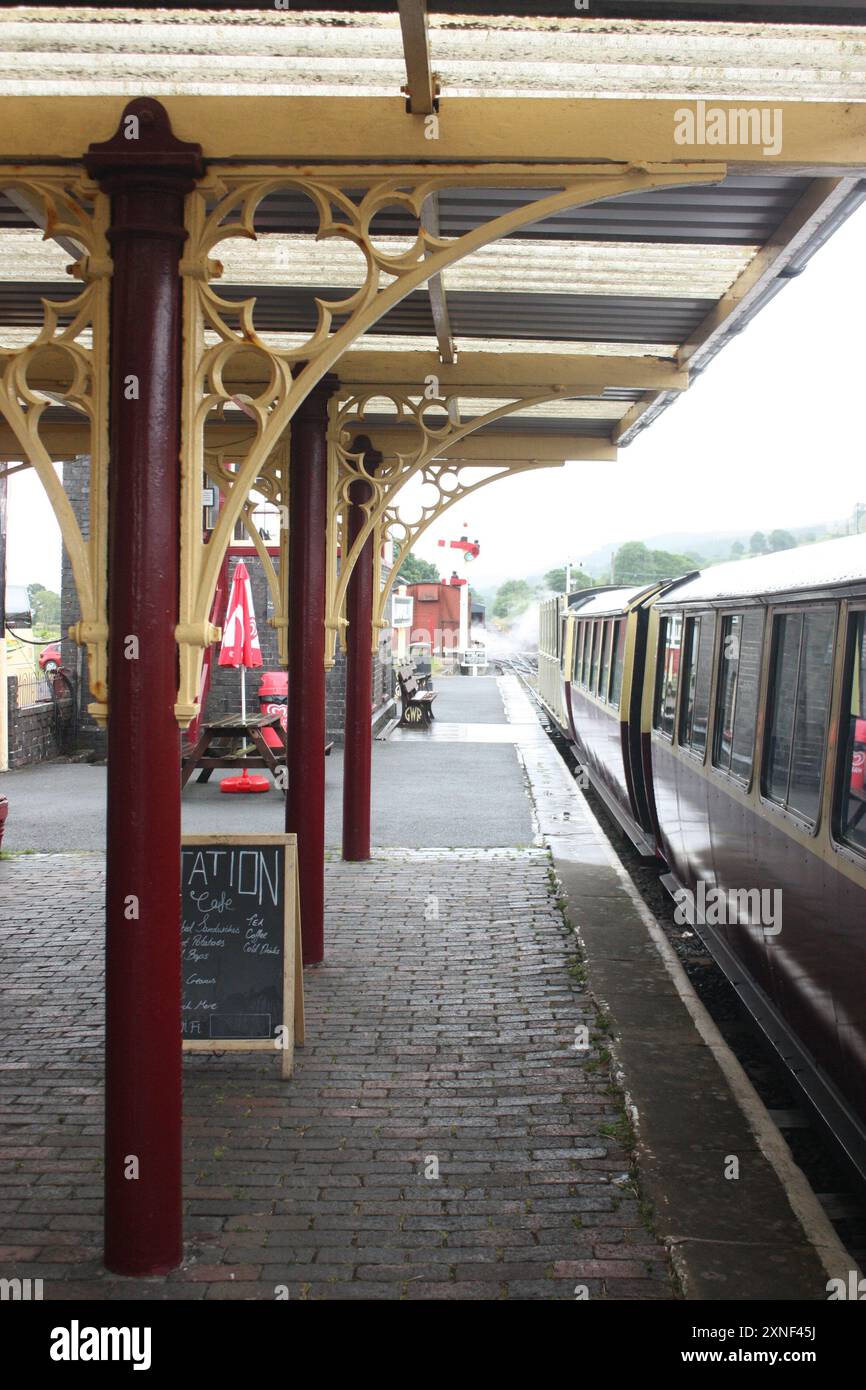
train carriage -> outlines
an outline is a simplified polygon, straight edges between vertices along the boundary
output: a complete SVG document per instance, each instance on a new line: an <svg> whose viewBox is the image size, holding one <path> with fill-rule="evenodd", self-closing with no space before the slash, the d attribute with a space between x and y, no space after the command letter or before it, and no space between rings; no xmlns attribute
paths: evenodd
<svg viewBox="0 0 866 1390"><path fill-rule="evenodd" d="M644 696L651 730L644 769L669 888L695 904L695 927L738 988L821 1112L861 1166L866 1165L866 835L863 774L866 614L866 537L854 537L709 568L696 578L667 587L652 604ZM699 913L698 893L717 910Z"/></svg>
<svg viewBox="0 0 866 1390"><path fill-rule="evenodd" d="M563 616L567 609L569 598L565 595L557 595L541 602L539 616L538 673L537 695L552 716L557 727L564 733L567 729L567 717L564 704L561 666L563 635Z"/></svg>
<svg viewBox="0 0 866 1390"><path fill-rule="evenodd" d="M564 720L580 763L639 849L651 848L666 872L662 880L677 900L677 915L700 934L808 1096L861 1172L866 1175L866 558L866 536L855 536L719 566L639 590L592 591L572 598L558 639Z"/></svg>
<svg viewBox="0 0 866 1390"><path fill-rule="evenodd" d="M589 591L575 597L567 613L562 666L563 700L567 725L579 763L592 784L642 855L655 856L654 828L641 769L641 705L645 657L646 601L659 591L659 584Z"/></svg>

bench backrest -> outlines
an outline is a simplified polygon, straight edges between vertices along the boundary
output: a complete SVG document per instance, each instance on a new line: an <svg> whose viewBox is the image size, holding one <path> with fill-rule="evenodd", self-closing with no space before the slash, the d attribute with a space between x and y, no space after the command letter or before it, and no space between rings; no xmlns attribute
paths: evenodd
<svg viewBox="0 0 866 1390"><path fill-rule="evenodd" d="M406 678L400 676L400 683L402 692L405 697L410 698L414 697L419 689L417 683L413 675Z"/></svg>

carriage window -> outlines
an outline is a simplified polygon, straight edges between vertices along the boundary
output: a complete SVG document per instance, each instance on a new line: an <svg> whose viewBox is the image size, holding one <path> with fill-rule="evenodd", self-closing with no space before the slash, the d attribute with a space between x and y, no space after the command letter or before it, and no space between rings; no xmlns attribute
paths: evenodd
<svg viewBox="0 0 866 1390"><path fill-rule="evenodd" d="M715 614L711 613L686 619L683 655L685 664L680 739L681 743L702 755L706 748L712 669L713 647L715 632Z"/></svg>
<svg viewBox="0 0 866 1390"><path fill-rule="evenodd" d="M592 662L589 686L592 693L597 692L598 682L598 675L600 662L604 624L596 620L593 624L593 639Z"/></svg>
<svg viewBox="0 0 866 1390"><path fill-rule="evenodd" d="M606 701L608 696L611 659L611 644L614 624L608 620L604 625L604 634L598 695Z"/></svg>
<svg viewBox="0 0 866 1390"><path fill-rule="evenodd" d="M844 722L840 733L840 753L843 759L841 774L840 838L846 844L866 855L866 614L859 613L853 616L846 674L846 686L843 692L842 715L843 721L847 712L847 735L844 734Z"/></svg>
<svg viewBox="0 0 866 1390"><path fill-rule="evenodd" d="M761 611L754 610L723 618L720 679L717 696L713 762L715 766L748 783L751 774L760 674L763 616Z"/></svg>
<svg viewBox="0 0 866 1390"><path fill-rule="evenodd" d="M814 822L818 814L826 741L831 682L835 611L828 608L803 613L778 615L774 620L773 639L772 689L767 730L764 793L768 798Z"/></svg>
<svg viewBox="0 0 866 1390"><path fill-rule="evenodd" d="M624 661L626 626L626 620L620 620L615 623L613 643L613 667L611 681L610 702L615 706L619 707L622 685Z"/></svg>
<svg viewBox="0 0 866 1390"><path fill-rule="evenodd" d="M589 683L589 677L591 666L592 649L594 637L594 624L588 620L586 623L586 632L582 662L581 684L585 689Z"/></svg>
<svg viewBox="0 0 866 1390"><path fill-rule="evenodd" d="M578 683L580 676L582 651L583 645L585 625L582 621L576 624L576 631L574 645L572 680Z"/></svg>
<svg viewBox="0 0 866 1390"><path fill-rule="evenodd" d="M679 670L682 623L682 616L676 615L662 619L660 623L654 706L653 727L669 738L673 737Z"/></svg>

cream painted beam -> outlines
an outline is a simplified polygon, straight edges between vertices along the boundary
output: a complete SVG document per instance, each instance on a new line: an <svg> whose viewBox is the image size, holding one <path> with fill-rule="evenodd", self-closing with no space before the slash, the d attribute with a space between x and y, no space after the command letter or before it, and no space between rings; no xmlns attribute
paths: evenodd
<svg viewBox="0 0 866 1390"><path fill-rule="evenodd" d="M465 394L489 393L491 397L530 394L533 389L587 389L600 391L606 387L643 389L685 390L689 383L688 369L668 359L612 356L577 356L568 354L488 353L463 352L456 364L441 364L434 353L411 352L348 351L336 364L335 371L344 384L355 386L374 385L423 388L426 378L437 377L441 393L460 388Z"/></svg>
<svg viewBox="0 0 866 1390"><path fill-rule="evenodd" d="M559 434L544 435L512 431L482 432L477 437L469 436L442 453L445 458L459 458L476 463L499 463L532 460L540 463L570 460L615 461L618 451L608 440L588 437ZM61 460L87 453L90 447L90 435L88 422L43 423L39 434L52 458ZM255 437L253 430L246 436L242 424L214 423L207 428L207 447L236 444L232 457L243 458ZM410 431L385 426L376 428L365 427L374 445L388 455L406 449ZM0 418L0 455L16 459L20 454L20 448L9 426Z"/></svg>
<svg viewBox="0 0 866 1390"><path fill-rule="evenodd" d="M570 460L615 461L617 454L616 446L608 440L593 437L511 431L488 431L461 439L439 456L446 459L457 458L474 461L494 459L498 463L532 460L538 462ZM367 426L365 430L375 448L387 456L411 450L411 441L418 438L416 433L386 426L378 427Z"/></svg>
<svg viewBox="0 0 866 1390"><path fill-rule="evenodd" d="M91 445L91 431L89 422L83 419L80 425L77 421L61 424L51 424L43 421L40 425L39 436L47 451L54 460L62 460L89 453ZM21 457L21 447L12 430L2 416L0 416L0 455L17 459Z"/></svg>
<svg viewBox="0 0 866 1390"><path fill-rule="evenodd" d="M426 0L398 0L400 23L407 77L406 91L408 111L413 115L431 114L434 110L435 86L431 65Z"/></svg>
<svg viewBox="0 0 866 1390"><path fill-rule="evenodd" d="M730 172L765 174L770 170L866 174L866 103L820 102L772 102L772 109L781 113L783 135L780 153L766 156L760 146L737 144L677 144L678 114L696 102L666 99L444 98L434 140L423 116L407 116L403 97L395 97L161 96L177 139L200 142L206 159L302 164L314 176L317 161L331 161L329 173L360 162L396 176L403 166L454 165L454 176L473 172L466 165L493 163L503 166L497 181L508 184L509 165L545 161L551 167L534 170L554 186L565 171L573 175L582 161L729 163ZM63 96L60 121L56 95L0 96L0 160L16 163L79 158L91 142L108 139L117 130L127 96ZM750 103L712 100L712 111L737 112ZM359 182L370 175L370 167L356 171Z"/></svg>
<svg viewBox="0 0 866 1390"><path fill-rule="evenodd" d="M440 395L459 389L463 395L509 398L562 387L563 393L599 393L606 387L674 391L685 390L690 382L688 368L669 359L616 356L581 356L564 354L500 353L461 352L457 364L442 364L434 352L348 351L337 363L334 371L344 385L354 387L376 386L423 390L430 376L437 378ZM30 386L47 392L59 390L63 382L64 353L47 347L41 351L27 373ZM269 378L264 374L261 354L252 352L232 358L232 379L247 386L264 385Z"/></svg>
<svg viewBox="0 0 866 1390"><path fill-rule="evenodd" d="M453 338L443 276L437 273L431 276L427 283L427 289L434 329L438 345L440 361L444 364L452 364L457 360ZM440 238L440 229L438 195L433 194L424 201L421 213L421 224L431 235Z"/></svg>
<svg viewBox="0 0 866 1390"><path fill-rule="evenodd" d="M87 454L91 446L90 425L83 417L82 421L54 422L43 420L40 425L40 439L51 457L56 460L64 460L80 454ZM255 440L255 431L244 426L240 418L237 423L226 421L208 423L206 430L206 443L208 447L234 446L237 440L237 449L232 451L232 457L243 458L250 444ZM7 422L0 415L0 456L16 459L20 457L21 448Z"/></svg>

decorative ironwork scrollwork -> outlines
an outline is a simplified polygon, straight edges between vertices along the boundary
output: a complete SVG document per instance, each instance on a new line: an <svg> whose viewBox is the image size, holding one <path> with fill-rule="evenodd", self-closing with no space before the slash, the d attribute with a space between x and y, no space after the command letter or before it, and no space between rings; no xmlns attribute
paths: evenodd
<svg viewBox="0 0 866 1390"><path fill-rule="evenodd" d="M108 388L109 287L112 267L107 238L109 202L79 168L64 171L0 169L0 189L22 207L46 238L56 240L71 254L67 272L82 284L79 294L63 302L42 299L42 325L25 346L4 347L0 337L0 413L14 436L22 458L38 474L54 512L69 556L82 616L68 634L87 650L90 687L95 697L89 712L102 723L107 717ZM54 454L44 429L56 407L71 409L88 421L90 474L88 527L86 537L54 465Z"/></svg>

